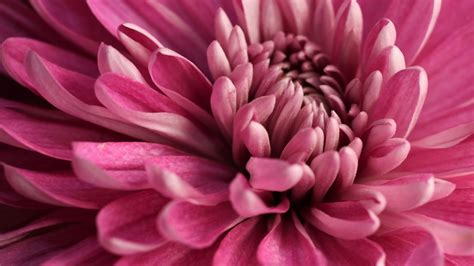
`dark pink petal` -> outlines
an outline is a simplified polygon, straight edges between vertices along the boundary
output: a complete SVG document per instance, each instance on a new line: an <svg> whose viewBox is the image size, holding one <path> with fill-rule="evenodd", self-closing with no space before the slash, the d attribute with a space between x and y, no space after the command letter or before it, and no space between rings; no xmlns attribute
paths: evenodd
<svg viewBox="0 0 474 266"><path fill-rule="evenodd" d="M84 49L91 54L95 56L101 40L110 44L116 44L116 42L110 34L104 29L93 15L87 5L86 1L56 1L32 0L31 3L36 12L54 29L77 45Z"/></svg>
<svg viewBox="0 0 474 266"><path fill-rule="evenodd" d="M371 29L373 29L376 24L383 18L388 8L393 0L357 0L361 8L364 20L363 26L364 28L363 33L364 39L368 38L368 35Z"/></svg>
<svg viewBox="0 0 474 266"><path fill-rule="evenodd" d="M421 111L427 92L428 82L426 74L424 70L418 67L413 67L398 72L389 80L383 88L378 99L373 108L369 113L370 120L373 121L383 118L391 118L397 123L397 131L395 136L400 137L405 137L409 135L416 123Z"/></svg>
<svg viewBox="0 0 474 266"><path fill-rule="evenodd" d="M146 167L150 184L156 190L168 197L175 199L180 199L198 204L209 205L216 205L228 199L228 185L231 179L235 174L236 171L225 165L213 161L198 157L190 156L161 156L147 161Z"/></svg>
<svg viewBox="0 0 474 266"><path fill-rule="evenodd" d="M474 24L472 23L459 28L455 31L443 42L426 53L419 63L424 67L429 77L429 91L425 102L425 106L422 111L418 122L410 139L417 140L431 136L449 129L455 130L437 137L442 140L449 141L452 135L456 133L459 137L466 136L473 131L465 129L461 136L457 132L460 128L454 129L458 126L467 125L473 121L474 105L466 100L474 98L474 77L468 73L470 71L462 71L459 69L470 69L474 68L474 61L470 59L474 58L474 49L471 44L474 37Z"/></svg>
<svg viewBox="0 0 474 266"><path fill-rule="evenodd" d="M407 64L411 65L414 60L421 50L428 39L434 27L441 8L441 0L418 0L414 1L410 0L403 0L401 1L392 1L390 6L388 8L385 17L389 18L395 25L397 32L397 39L396 44L401 50L405 56ZM418 25L415 27L412 25Z"/></svg>
<svg viewBox="0 0 474 266"><path fill-rule="evenodd" d="M140 142L119 142L101 143L79 142L73 144L73 156L72 165L75 173L81 180L99 187L123 190L136 190L150 187L145 170L145 162L150 159L155 157L169 155L181 155L183 153L171 147L159 144Z"/></svg>
<svg viewBox="0 0 474 266"><path fill-rule="evenodd" d="M230 265L258 265L256 251L260 242L266 234L268 230L267 227L266 220L261 218L251 218L236 226L228 233L226 235L221 242L214 256L213 263L215 265L223 266Z"/></svg>
<svg viewBox="0 0 474 266"><path fill-rule="evenodd" d="M207 111L210 111L209 101L212 89L210 82L194 64L185 58L173 51L165 48L161 48L152 55L149 62L149 68L150 74L154 82L164 93L168 95L168 91L174 92L188 99L202 108Z"/></svg>
<svg viewBox="0 0 474 266"><path fill-rule="evenodd" d="M76 178L72 173L67 171L47 172L40 172L22 169L4 165L6 178L10 184L16 191L24 196L37 201L54 205L63 206L70 206L91 209L99 208L114 199L124 194L121 192L98 188L83 182Z"/></svg>
<svg viewBox="0 0 474 266"><path fill-rule="evenodd" d="M257 250L257 257L259 262L263 265L324 265L326 260L324 255L315 247L311 239L304 228L301 224L296 215L292 214L292 217L281 217L280 215L276 216L274 223L270 231L260 243Z"/></svg>
<svg viewBox="0 0 474 266"><path fill-rule="evenodd" d="M33 51L37 53L47 60L57 65L66 69L81 73L85 75L93 77L98 74L97 67L93 61L71 52L52 45L31 39L14 37L16 38L10 38L3 42L0 50L2 63L9 75L21 84L36 91L37 89L32 79L27 72L27 66L24 65L28 52Z"/></svg>
<svg viewBox="0 0 474 266"><path fill-rule="evenodd" d="M94 234L92 226L86 226L82 224L70 224L42 234L34 236L25 240L15 243L4 248L0 249L0 256L2 259L2 264L13 265L39 265L43 262L55 256L59 255L62 251Z"/></svg>
<svg viewBox="0 0 474 266"><path fill-rule="evenodd" d="M468 173L474 171L474 164L472 159L474 156L474 137L471 136L459 144L452 147L439 149L434 149L414 148L410 153L405 161L395 170L401 172L417 172L421 173L426 172L434 173L437 177L459 175L457 174Z"/></svg>
<svg viewBox="0 0 474 266"><path fill-rule="evenodd" d="M108 265L114 263L117 259L115 256L107 252L101 247L97 241L95 236L84 239L81 241L67 249L63 250L57 255L50 258L46 261L41 264L47 266L66 265L86 265L95 266Z"/></svg>
<svg viewBox="0 0 474 266"><path fill-rule="evenodd" d="M16 141L8 144L27 148L58 159L70 160L72 157L71 145L73 141L98 141L115 140L119 138L119 135L78 120L63 113L49 110L31 107L21 104L10 102L2 102L0 109L0 127L7 135ZM6 141L0 137L0 141Z"/></svg>
<svg viewBox="0 0 474 266"><path fill-rule="evenodd" d="M122 78L112 73L108 73L101 76L96 83L96 93L101 102L111 110L117 114L130 122L146 128L157 133L161 136L159 142L173 143L180 147L184 147L212 157L220 158L221 156L219 151L222 147L217 144L216 140L202 130L192 121L186 117L184 111L166 97L150 88L140 83ZM137 89L130 90L130 85Z"/></svg>
<svg viewBox="0 0 474 266"><path fill-rule="evenodd" d="M347 240L352 240L364 238L374 233L380 227L380 221L374 213L366 209L363 205L356 201L347 201L343 202L335 202L318 204L311 209L307 215L307 221L320 230L334 237Z"/></svg>
<svg viewBox="0 0 474 266"><path fill-rule="evenodd" d="M454 256L447 254L445 254L445 265L451 266L466 265L470 265L474 264L474 256Z"/></svg>
<svg viewBox="0 0 474 266"><path fill-rule="evenodd" d="M4 205L9 206L16 208L21 208L34 209L38 208L42 209L43 208L47 208L47 205L38 202L27 198L18 193L11 187L6 179L2 170L0 173L0 203Z"/></svg>
<svg viewBox="0 0 474 266"><path fill-rule="evenodd" d="M167 242L167 243L149 252L136 254L122 257L116 264L118 266L141 265L211 265L213 257L218 245L218 242L209 248L199 249L194 249L175 242Z"/></svg>
<svg viewBox="0 0 474 266"><path fill-rule="evenodd" d="M271 213L283 213L287 212L290 206L290 203L287 198L284 198L278 205L274 206L270 206L266 203L261 195L259 195L258 190L251 188L248 182L244 176L239 173L234 179L230 185L230 193L229 197L233 207L236 212L240 215L246 217L258 216L259 215Z"/></svg>
<svg viewBox="0 0 474 266"><path fill-rule="evenodd" d="M246 168L249 172L250 176L250 184L253 188L274 191L284 191L289 189L296 185L299 182L303 175L303 170L301 166L297 164L291 164L283 160L253 157L247 162Z"/></svg>
<svg viewBox="0 0 474 266"><path fill-rule="evenodd" d="M385 255L382 248L372 241L367 239L347 240L340 239L326 234L318 230L311 226L306 226L306 229L317 249L319 249L324 255L329 265L382 265L385 259Z"/></svg>
<svg viewBox="0 0 474 266"><path fill-rule="evenodd" d="M122 255L128 255L152 250L164 244L166 241L158 232L156 225L156 218L162 208L168 201L153 190L146 190L119 199L112 202L102 208L97 217L97 224L99 240L101 244L108 250L114 253Z"/></svg>
<svg viewBox="0 0 474 266"><path fill-rule="evenodd" d="M167 205L160 215L157 222L161 234L167 239L185 244L195 248L202 248L210 246L214 243L221 234L242 220L234 211L230 203L225 202L215 206L206 206L194 205L190 203L182 201L173 201Z"/></svg>
<svg viewBox="0 0 474 266"><path fill-rule="evenodd" d="M44 59L35 53L30 51L26 59L26 66L29 77L31 78L36 90L49 102L56 107L64 112L87 121L91 122L124 134L151 141L157 141L157 136L151 132L140 128L134 127L126 123L118 117L100 105L93 92L94 84L94 79L88 76L72 71L66 69Z"/></svg>
<svg viewBox="0 0 474 266"><path fill-rule="evenodd" d="M474 205L474 186L469 188L457 188L448 196L444 198L434 201L428 203L418 208L414 211L421 214L441 220L456 224L464 225L465 226L474 227L474 208L471 207Z"/></svg>
<svg viewBox="0 0 474 266"><path fill-rule="evenodd" d="M443 265L443 252L436 240L430 233L419 227L407 227L404 228L388 232L372 238L374 241L382 247L386 255L386 262L390 264L397 265Z"/></svg>
<svg viewBox="0 0 474 266"><path fill-rule="evenodd" d="M397 212L414 209L430 201L434 192L435 186L433 175L428 174L419 174L417 175L405 176L390 180L378 180L362 185L356 185L358 186L362 186L368 189L382 193L385 198L387 203L386 208L388 210L392 210Z"/></svg>

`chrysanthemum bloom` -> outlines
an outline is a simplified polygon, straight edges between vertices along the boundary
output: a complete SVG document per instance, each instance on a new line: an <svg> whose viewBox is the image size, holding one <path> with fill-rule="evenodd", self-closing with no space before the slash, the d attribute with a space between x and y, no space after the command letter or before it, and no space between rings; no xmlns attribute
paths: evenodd
<svg viewBox="0 0 474 266"><path fill-rule="evenodd" d="M474 212L473 208L474 132L474 0L379 0L341 1L321 0L151 1L101 0L75 1L30 0L30 5L14 0L0 1L1 71L10 77L2 76L0 109L0 158L4 172L0 180L1 219L0 264L67 265L85 264L152 265L439 265L474 264Z"/></svg>

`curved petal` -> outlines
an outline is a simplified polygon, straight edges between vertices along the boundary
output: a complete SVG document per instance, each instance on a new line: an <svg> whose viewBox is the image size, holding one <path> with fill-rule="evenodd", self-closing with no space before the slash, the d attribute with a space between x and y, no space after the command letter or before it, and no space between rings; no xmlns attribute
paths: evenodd
<svg viewBox="0 0 474 266"><path fill-rule="evenodd" d="M206 206L194 205L190 203L181 201L174 201L167 205L160 215L157 221L158 227L162 235L167 239L182 243L195 248L202 248L211 246L221 234L241 221L243 219L237 215L229 203L225 202L215 206Z"/></svg>
<svg viewBox="0 0 474 266"><path fill-rule="evenodd" d="M286 161L274 159L252 157L247 163L246 168L249 172L250 176L250 184L253 188L274 191L284 191L290 189L298 183L303 176L303 170L301 166L297 164L290 164Z"/></svg>
<svg viewBox="0 0 474 266"><path fill-rule="evenodd" d="M123 197L110 203L101 209L97 217L97 224L99 241L106 249L116 254L127 255L149 251L163 245L166 241L158 232L156 225L156 218L162 208L168 201L153 190L147 190Z"/></svg>

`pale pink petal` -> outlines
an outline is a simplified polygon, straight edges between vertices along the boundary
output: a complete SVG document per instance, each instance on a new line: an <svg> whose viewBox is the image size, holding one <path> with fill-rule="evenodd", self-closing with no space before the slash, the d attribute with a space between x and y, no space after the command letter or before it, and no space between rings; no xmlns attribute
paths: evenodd
<svg viewBox="0 0 474 266"><path fill-rule="evenodd" d="M318 230L311 226L306 226L306 230L316 246L324 255L329 265L382 265L385 260L385 255L382 248L374 242L365 238L354 240L344 240L326 234Z"/></svg>
<svg viewBox="0 0 474 266"><path fill-rule="evenodd" d="M109 33L104 29L91 12L85 1L73 1L69 2L59 1L32 0L31 3L33 7L40 16L53 28L61 34L91 54L95 55L101 41L116 45L117 43Z"/></svg>
<svg viewBox="0 0 474 266"><path fill-rule="evenodd" d="M323 140L319 140L316 132L312 128L309 128L298 131L286 145L281 153L280 158L292 162L303 162L307 161L313 152L316 148L317 143Z"/></svg>
<svg viewBox="0 0 474 266"><path fill-rule="evenodd" d="M362 62L364 68L364 72L367 76L370 72L366 68L367 61L374 58L379 55L382 51L391 46L394 46L396 39L396 31L395 27L391 21L387 19L380 19L371 29L364 43ZM364 12L364 9L361 11Z"/></svg>
<svg viewBox="0 0 474 266"><path fill-rule="evenodd" d="M313 18L313 27L312 32L310 35L316 43L320 44L324 50L327 54L331 54L335 24L335 19L336 21L333 5L330 0L324 0L315 2L315 8Z"/></svg>
<svg viewBox="0 0 474 266"><path fill-rule="evenodd" d="M260 4L261 0L233 0L234 8L237 14L237 18L239 19L240 25L242 25L247 34L248 39L250 43L258 43L260 40Z"/></svg>
<svg viewBox="0 0 474 266"><path fill-rule="evenodd" d="M83 182L78 179L70 171L42 172L27 170L10 166L4 164L5 174L6 178L9 183L17 192L26 197L44 203L60 206L77 207L89 209L97 209L116 198L125 195L121 192L98 188Z"/></svg>
<svg viewBox="0 0 474 266"><path fill-rule="evenodd" d="M249 172L250 176L250 184L253 188L274 191L284 191L290 189L299 182L303 175L303 170L301 166L297 164L291 164L285 161L276 159L262 158L253 157L247 162L246 168Z"/></svg>
<svg viewBox="0 0 474 266"><path fill-rule="evenodd" d="M157 49L164 46L152 35L144 29L134 24L130 23L124 23L118 27L117 32L118 38L122 44L134 58L136 60L143 66L147 66L150 57L153 52Z"/></svg>
<svg viewBox="0 0 474 266"><path fill-rule="evenodd" d="M123 255L128 255L152 250L167 242L158 232L156 225L156 218L162 207L169 201L151 189L140 192L123 197L110 203L101 209L97 217L97 225L99 241L106 249L116 254Z"/></svg>
<svg viewBox="0 0 474 266"><path fill-rule="evenodd" d="M206 206L194 205L190 203L181 201L174 201L167 205L160 215L157 221L158 226L161 233L166 239L182 243L195 248L202 248L211 246L221 234L242 220L234 211L230 203L225 202L215 206Z"/></svg>
<svg viewBox="0 0 474 266"><path fill-rule="evenodd" d="M469 137L474 133L474 122L470 122L466 123L460 124L451 128L447 129L425 137L411 142L414 147L426 148L431 149L444 148L448 148L454 146L458 144ZM439 122L439 120L436 121Z"/></svg>
<svg viewBox="0 0 474 266"><path fill-rule="evenodd" d="M233 122L237 108L236 104L237 99L236 88L232 81L226 77L221 77L215 81L213 87L211 96L210 101L212 112L221 131L229 140L231 136L233 131Z"/></svg>
<svg viewBox="0 0 474 266"><path fill-rule="evenodd" d="M280 5L280 9L283 11L282 14L286 26L286 30L291 32L297 34L305 35L308 30L310 23L311 16L311 1L306 0L300 1L285 1L277 0L278 4Z"/></svg>
<svg viewBox="0 0 474 266"><path fill-rule="evenodd" d="M419 227L407 227L404 228L388 232L372 238L374 241L382 247L386 255L386 263L393 265L443 265L443 252L436 240L430 233Z"/></svg>
<svg viewBox="0 0 474 266"><path fill-rule="evenodd" d="M266 129L263 125L255 121L251 121L246 128L243 129L240 133L241 140L242 140L249 152L251 156L256 157L267 157L271 155L271 147L270 138Z"/></svg>
<svg viewBox="0 0 474 266"><path fill-rule="evenodd" d="M268 40L272 39L274 35L278 32L283 30L283 26L282 15L278 6L278 2L271 0L261 0L261 6L260 19L261 23L260 24L260 28L262 35L262 40Z"/></svg>
<svg viewBox="0 0 474 266"><path fill-rule="evenodd" d="M321 201L324 197L329 189L336 179L337 175L339 171L340 163L340 158L337 152L333 151L329 151L321 154L316 157L311 163L311 167L314 173L315 177L315 185L313 189L313 196L315 201Z"/></svg>
<svg viewBox="0 0 474 266"><path fill-rule="evenodd" d="M380 221L374 213L366 209L363 205L356 201L347 201L343 202L335 202L318 204L311 209L307 215L306 220L320 230L336 238L348 240L352 240L364 238L374 233L380 227Z"/></svg>
<svg viewBox="0 0 474 266"><path fill-rule="evenodd" d="M314 245L304 228L299 221L295 214L290 217L283 217L277 215L270 231L260 243L257 250L257 257L259 262L263 265L318 265L325 264L325 257Z"/></svg>
<svg viewBox="0 0 474 266"><path fill-rule="evenodd" d="M404 139L398 138L392 138L376 146L371 150L367 152L367 156L366 160L361 167L361 176L366 177L374 177L385 174L389 172L397 167L404 162L407 157L410 153L410 145L408 141Z"/></svg>
<svg viewBox="0 0 474 266"><path fill-rule="evenodd" d="M223 48L218 41L213 41L209 46L207 50L207 60L212 76L215 80L221 76L229 76L231 72L231 68L230 63L227 58Z"/></svg>
<svg viewBox="0 0 474 266"><path fill-rule="evenodd" d="M397 72L383 87L379 97L373 108L369 113L369 118L373 121L383 118L391 118L397 123L397 131L395 136L400 137L404 137L408 136L415 125L417 121L424 103L427 92L428 82L426 74L424 70L418 67L413 67Z"/></svg>
<svg viewBox="0 0 474 266"><path fill-rule="evenodd" d="M182 155L183 153L171 147L159 144L155 144L142 142L118 142L102 143L78 142L73 144L73 155L72 166L79 179L99 187L123 190L136 190L150 187L145 170L145 162L154 157L170 155Z"/></svg>
<svg viewBox="0 0 474 266"><path fill-rule="evenodd" d="M259 194L257 190L251 188L247 180L242 174L238 174L234 179L230 185L230 193L229 198L235 211L240 215L246 217L258 216L259 215L271 213L283 213L287 212L290 206L290 202L285 198L278 204L274 206L269 206Z"/></svg>
<svg viewBox="0 0 474 266"><path fill-rule="evenodd" d="M267 226L267 220L260 218L251 218L236 226L224 237L214 255L213 262L214 265L224 266L231 265L256 265L258 264L256 252L258 245L268 231Z"/></svg>
<svg viewBox="0 0 474 266"><path fill-rule="evenodd" d="M99 70L101 74L111 72L128 77L133 80L140 81L138 82L147 83L137 67L127 58L119 51L112 46L101 43L101 44L97 53L97 61Z"/></svg>

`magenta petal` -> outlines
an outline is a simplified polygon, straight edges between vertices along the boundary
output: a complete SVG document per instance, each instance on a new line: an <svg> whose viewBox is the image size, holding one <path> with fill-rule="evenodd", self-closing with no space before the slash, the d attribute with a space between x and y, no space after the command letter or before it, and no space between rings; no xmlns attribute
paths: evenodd
<svg viewBox="0 0 474 266"><path fill-rule="evenodd" d="M31 3L33 7L36 11L49 25L74 43L93 55L96 53L100 42L103 41L112 44L116 44L116 42L110 34L104 29L91 12L85 1L61 2L63 1L55 2L40 0L32 0Z"/></svg>
<svg viewBox="0 0 474 266"><path fill-rule="evenodd" d="M122 255L126 255L149 251L154 249L167 242L158 232L156 225L156 218L162 208L168 201L153 190L147 190L127 196L121 198L110 203L101 209L97 217L97 224L99 239L100 243L111 252Z"/></svg>
<svg viewBox="0 0 474 266"><path fill-rule="evenodd" d="M292 213L292 217L281 217L280 215L276 216L274 223L270 231L260 243L257 250L257 258L262 265L325 265L325 257L314 245L312 241L296 216Z"/></svg>
<svg viewBox="0 0 474 266"><path fill-rule="evenodd" d="M385 255L382 248L374 242L366 238L354 240L344 240L326 234L318 230L311 226L306 226L306 230L318 249L324 254L329 265L382 265L385 260Z"/></svg>
<svg viewBox="0 0 474 266"><path fill-rule="evenodd" d="M197 67L190 61L171 50L165 48L161 48L154 53L150 59L149 64L149 71L154 83L160 88L164 89L164 93L167 94L167 90L172 91L188 99L202 108L207 111L210 111L209 101L212 89L212 87L209 81Z"/></svg>
<svg viewBox="0 0 474 266"><path fill-rule="evenodd" d="M303 170L301 166L297 164L291 164L285 161L276 159L260 158L253 157L247 162L246 168L250 174L250 184L253 188L274 191L285 191L293 187L299 182L303 175Z"/></svg>
<svg viewBox="0 0 474 266"><path fill-rule="evenodd" d="M101 143L79 142L73 144L73 156L72 165L75 173L79 179L99 187L123 190L136 190L150 187L145 170L145 162L150 159L158 156L175 155L182 155L183 153L175 149L165 145L140 142L119 142Z"/></svg>
<svg viewBox="0 0 474 266"><path fill-rule="evenodd" d="M383 118L391 118L397 123L397 131L395 136L400 137L404 137L408 136L415 125L424 103L427 91L428 83L427 77L425 71L418 67L413 67L397 72L383 87L379 97L373 108L369 113L369 118L373 121Z"/></svg>
<svg viewBox="0 0 474 266"><path fill-rule="evenodd" d="M230 203L225 202L215 206L206 206L194 205L190 203L182 201L173 201L167 205L160 215L157 222L161 234L167 239L182 243L195 248L204 248L212 245L217 238L227 230L242 220L234 211Z"/></svg>
<svg viewBox="0 0 474 266"><path fill-rule="evenodd" d="M380 227L380 221L376 215L358 202L354 201L346 201L344 202L335 202L318 204L311 209L307 218L310 223L320 230L334 237L347 240L352 240L364 238L374 233Z"/></svg>
<svg viewBox="0 0 474 266"><path fill-rule="evenodd" d="M251 218L234 227L222 240L214 256L213 263L220 266L235 265L256 265L258 264L256 252L258 245L268 231L266 221L265 219L257 218Z"/></svg>
<svg viewBox="0 0 474 266"><path fill-rule="evenodd" d="M148 161L146 165L149 181L153 188L169 198L180 199L198 204L209 205L216 205L228 199L228 185L231 179L235 174L234 170L217 162L198 157L190 156L160 156Z"/></svg>
<svg viewBox="0 0 474 266"><path fill-rule="evenodd" d="M65 250L63 250L57 255L50 258L41 265L47 266L64 265L85 265L96 266L107 265L111 264L115 262L117 258L113 255L105 251L99 244L94 236L85 239Z"/></svg>
<svg viewBox="0 0 474 266"><path fill-rule="evenodd" d="M27 197L37 201L59 206L68 206L90 209L97 209L114 199L123 195L122 192L98 188L83 182L78 179L70 172L65 171L47 172L40 172L22 169L4 165L6 178L12 187L19 193Z"/></svg>
<svg viewBox="0 0 474 266"><path fill-rule="evenodd" d="M238 174L234 179L230 185L230 193L229 197L233 207L236 212L240 215L246 217L258 216L259 215L271 213L283 213L287 212L290 206L290 202L285 197L278 205L269 207L264 201L262 197L259 194L257 190L251 188L247 180L242 174Z"/></svg>
<svg viewBox="0 0 474 266"><path fill-rule="evenodd" d="M50 110L37 108L17 103L9 102L0 103L1 108L0 121L0 127L7 135L15 140L15 143L8 143L11 145L27 148L52 157L60 159L69 160L72 158L71 144L74 141L96 141L117 140L119 135L104 129L99 128L69 116L61 112ZM1 136L0 140L5 141Z"/></svg>
<svg viewBox="0 0 474 266"><path fill-rule="evenodd" d="M386 255L386 262L390 264L397 265L442 265L443 259L443 252L434 237L430 233L419 227L407 227L382 234L373 238L374 241L382 247Z"/></svg>

